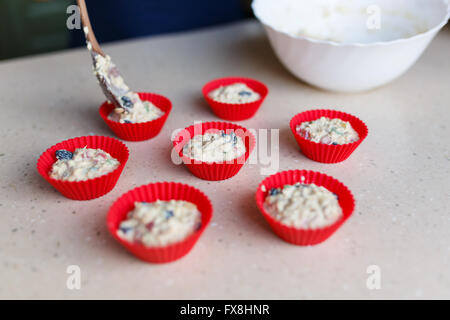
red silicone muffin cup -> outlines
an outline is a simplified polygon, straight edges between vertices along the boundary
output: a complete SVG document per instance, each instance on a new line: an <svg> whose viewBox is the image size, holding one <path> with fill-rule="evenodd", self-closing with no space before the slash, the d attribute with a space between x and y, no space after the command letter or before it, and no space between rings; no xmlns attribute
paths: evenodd
<svg viewBox="0 0 450 320"><path fill-rule="evenodd" d="M37 163L37 169L41 176L46 180L63 195L69 199L78 200L88 200L97 198L103 196L114 188L127 161L129 156L128 148L124 144L118 140L110 137L100 136L85 136L71 139L58 143L45 151L40 157ZM84 148L82 147L101 149L109 153L113 158L117 159L120 163L119 167L115 170L105 175L84 181L78 181L72 182L53 179L49 176L49 172L53 164L56 160L55 151L60 149L64 149L72 152L77 148Z"/></svg>
<svg viewBox="0 0 450 320"><path fill-rule="evenodd" d="M290 122L290 128L302 152L309 158L315 161L325 163L337 163L346 160L368 135L368 129L364 122L352 115L343 112L332 110L313 110L300 113L293 117ZM344 121L348 121L359 136L359 140L355 142L341 145L329 145L321 143L317 143L310 140L306 139L296 132L296 126L304 122L316 120L321 117L338 118Z"/></svg>
<svg viewBox="0 0 450 320"><path fill-rule="evenodd" d="M220 118L231 121L236 121L245 120L253 117L260 107L268 94L269 91L266 85L256 80L248 78L238 77L228 77L214 80L208 83L203 87L202 92L206 100L215 114ZM260 94L261 98L255 102L238 104L234 104L218 102L209 97L209 92L222 86L233 84L238 82L244 83L249 87L256 92Z"/></svg>
<svg viewBox="0 0 450 320"><path fill-rule="evenodd" d="M194 175L202 179L214 181L223 180L230 178L237 174L244 164L253 150L256 144L256 140L253 134L247 129L235 124L224 122L203 122L186 128L179 132L173 141L173 145L186 166ZM226 133L235 132L235 134L243 139L246 149L245 154L238 158L224 162L204 162L190 158L184 155L183 154L183 148L186 143L195 136L200 134L204 134L207 132L211 133L222 130L226 132Z"/></svg>
<svg viewBox="0 0 450 320"><path fill-rule="evenodd" d="M259 186L256 193L256 202L262 214L276 234L282 239L290 243L303 246L319 244L329 238L352 214L354 210L355 204L353 196L349 189L343 184L337 180L327 175L318 172L303 170L291 170L277 173L264 179ZM309 184L313 183L324 187L338 196L339 205L341 206L343 214L340 220L329 226L323 228L313 229L303 229L287 226L277 220L264 209L264 202L268 192L273 188L281 187L287 184L294 184L298 182Z"/></svg>
<svg viewBox="0 0 450 320"><path fill-rule="evenodd" d="M108 119L108 115L114 110L115 106L107 101L102 104L99 109L100 116L115 134L121 139L129 141L142 141L150 139L158 135L167 119L172 108L172 104L170 100L164 96L152 93L138 93L139 97L144 101L150 101L165 113L162 116L154 120L141 123L122 123Z"/></svg>
<svg viewBox="0 0 450 320"><path fill-rule="evenodd" d="M207 196L197 189L188 185L174 182L159 182L142 186L131 190L120 197L111 207L107 215L107 226L109 231L116 240L137 257L145 261L155 263L164 263L173 261L179 259L187 254L193 247L201 235L208 225L212 217L213 208L210 201ZM134 201L153 202L157 200L184 200L196 204L202 216L201 227L194 233L183 240L169 245L157 247L147 247L140 243L131 243L121 238L117 235L117 231L121 222L126 218L128 212L134 208Z"/></svg>

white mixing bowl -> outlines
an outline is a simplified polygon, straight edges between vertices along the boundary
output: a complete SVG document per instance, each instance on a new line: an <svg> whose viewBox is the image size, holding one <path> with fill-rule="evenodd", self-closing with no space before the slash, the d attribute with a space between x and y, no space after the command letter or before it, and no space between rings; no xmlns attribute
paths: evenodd
<svg viewBox="0 0 450 320"><path fill-rule="evenodd" d="M252 7L255 15L264 26L275 52L286 68L299 78L315 86L329 90L343 92L354 92L368 90L390 82L404 73L416 62L434 37L449 19L450 10L448 0L253 0Z"/></svg>

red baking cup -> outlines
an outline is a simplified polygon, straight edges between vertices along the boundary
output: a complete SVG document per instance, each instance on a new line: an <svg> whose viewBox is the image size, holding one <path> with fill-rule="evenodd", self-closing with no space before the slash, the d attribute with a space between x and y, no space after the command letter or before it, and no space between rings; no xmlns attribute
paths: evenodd
<svg viewBox="0 0 450 320"><path fill-rule="evenodd" d="M136 256L144 261L156 263L164 263L176 260L187 254L193 247L201 235L208 225L212 217L213 208L210 201L207 196L197 189L188 185L174 182L159 182L142 186L129 191L120 197L111 207L107 215L107 225L108 229L115 239ZM153 202L157 200L184 200L196 204L202 216L202 223L200 229L185 239L179 242L165 246L155 247L147 247L140 243L131 243L122 239L117 235L117 231L121 222L126 218L128 212L134 209L134 202Z"/></svg>
<svg viewBox="0 0 450 320"><path fill-rule="evenodd" d="M139 97L144 101L150 101L165 113L162 116L154 120L141 123L122 123L108 119L108 115L112 112L115 107L114 105L106 101L100 106L99 111L101 117L115 134L121 139L129 141L141 141L150 139L158 135L167 119L172 108L172 104L169 99L161 95L150 93L138 93Z"/></svg>
<svg viewBox="0 0 450 320"><path fill-rule="evenodd" d="M256 140L253 134L247 129L235 124L224 122L206 122L204 123L199 123L186 128L178 133L173 142L174 147L183 161L183 162L194 175L202 179L215 181L220 180L224 180L232 177L237 174L244 164L253 150L256 144ZM208 132L220 131L223 130L227 133L231 131L235 132L237 136L241 137L243 139L246 149L245 154L238 158L225 162L204 162L192 159L183 154L183 146L196 135Z"/></svg>
<svg viewBox="0 0 450 320"><path fill-rule="evenodd" d="M302 112L293 117L290 122L290 126L295 138L303 153L309 158L315 161L325 163L337 163L346 160L368 135L368 129L364 122L352 115L343 112L332 110L312 110L310 111ZM338 118L344 121L348 121L359 136L359 140L355 142L341 145L329 145L321 143L317 143L310 140L306 139L296 132L296 126L304 122L316 120L321 117Z"/></svg>
<svg viewBox="0 0 450 320"><path fill-rule="evenodd" d="M337 180L327 175L318 172L303 170L291 170L277 173L264 179L257 189L256 196L257 205L265 218L268 222L273 230L279 237L288 242L297 245L314 245L323 242L328 238L350 217L354 210L355 204L353 196L349 189L343 184ZM288 184L292 185L298 182L309 184L313 183L324 187L338 196L339 205L341 206L343 214L342 218L331 225L323 228L313 229L301 229L284 225L267 212L264 207L264 202L268 192L273 188L278 188ZM261 190L264 185L266 191Z"/></svg>
<svg viewBox="0 0 450 320"><path fill-rule="evenodd" d="M40 157L37 163L37 169L41 176L45 179L65 197L75 200L88 200L97 198L104 195L113 189L116 184L129 156L128 148L124 144L118 140L110 137L100 136L85 136L71 139L58 143L45 151ZM53 179L48 175L53 163L57 160L55 154L56 150L64 149L73 152L77 148L84 148L82 147L101 149L109 153L113 158L117 159L120 163L119 167L115 170L109 173L96 178L83 181L79 181L73 182Z"/></svg>
<svg viewBox="0 0 450 320"><path fill-rule="evenodd" d="M214 80L206 84L202 89L203 95L215 114L219 117L225 120L234 121L246 120L254 116L268 94L268 89L266 85L254 79L238 77L229 77ZM260 94L261 98L254 102L248 103L234 104L218 102L209 97L209 92L222 86L233 84L239 82L244 83L254 91Z"/></svg>

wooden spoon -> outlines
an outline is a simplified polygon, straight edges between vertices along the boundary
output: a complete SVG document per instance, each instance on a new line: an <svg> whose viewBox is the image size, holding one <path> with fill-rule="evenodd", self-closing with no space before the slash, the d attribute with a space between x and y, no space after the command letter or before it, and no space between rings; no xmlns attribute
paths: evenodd
<svg viewBox="0 0 450 320"><path fill-rule="evenodd" d="M85 31L85 35L86 39L92 46L92 51L105 57L106 56L102 50L96 38L91 25L86 5L85 0L77 0L77 3L80 9L81 19L83 26L83 30L87 30L87 32Z"/></svg>
<svg viewBox="0 0 450 320"><path fill-rule="evenodd" d="M99 82L101 88L107 99L114 104L117 112L123 112L131 109L136 102L140 101L139 97L130 90L123 80L117 68L106 54L102 50L96 38L91 25L86 6L85 0L77 0L77 3L80 9L81 18L88 48L91 53L93 61L94 69L97 70L97 61L98 55L103 56L102 60L109 59L108 64L105 68L104 72L94 72ZM133 97L133 101L130 101L125 95ZM120 86L117 85L119 82Z"/></svg>

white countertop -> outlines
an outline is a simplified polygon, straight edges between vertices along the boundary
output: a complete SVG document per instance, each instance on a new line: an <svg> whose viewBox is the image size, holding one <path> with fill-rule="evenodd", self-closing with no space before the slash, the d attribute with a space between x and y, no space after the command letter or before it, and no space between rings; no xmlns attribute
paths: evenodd
<svg viewBox="0 0 450 320"><path fill-rule="evenodd" d="M386 86L370 92L352 95L324 92L305 85L289 74L277 60L260 26L254 21L201 31L121 42L104 46L134 90L160 93L170 98L175 106L160 135L153 140L127 144L131 153L130 159L115 189L104 197L86 202L72 201L61 196L35 170L36 161L44 150L62 140L87 134L112 135L96 110L104 98L91 71L91 61L86 49L79 49L0 63L0 103L2 124L0 132L0 298L67 298L231 299L376 298L450 298L450 108L450 29L443 30L418 62L406 75ZM255 192L261 180L260 165L245 165L242 171L232 179L220 182L203 181L195 177L185 168L172 163L170 135L174 129L189 126L196 120L217 120L201 96L201 88L208 80L229 75L249 76L266 82L271 92L255 118L238 123L248 128L280 128L280 169L309 169L324 172L340 180L352 190L357 202L354 214L326 243L313 247L297 247L284 242L274 235L256 207ZM214 216L212 222L190 254L176 262L164 265L151 265L134 258L107 233L105 218L108 209L115 199L133 187L156 181L179 181L198 187L209 196L214 206ZM301 154L289 129L289 120L294 114L316 107L327 107L345 111L360 117L369 126L369 136L348 160L340 164L326 165L313 162ZM78 265L81 269L81 290L69 290L66 286L68 265ZM369 290L366 286L368 265L378 265L381 270L381 290Z"/></svg>

